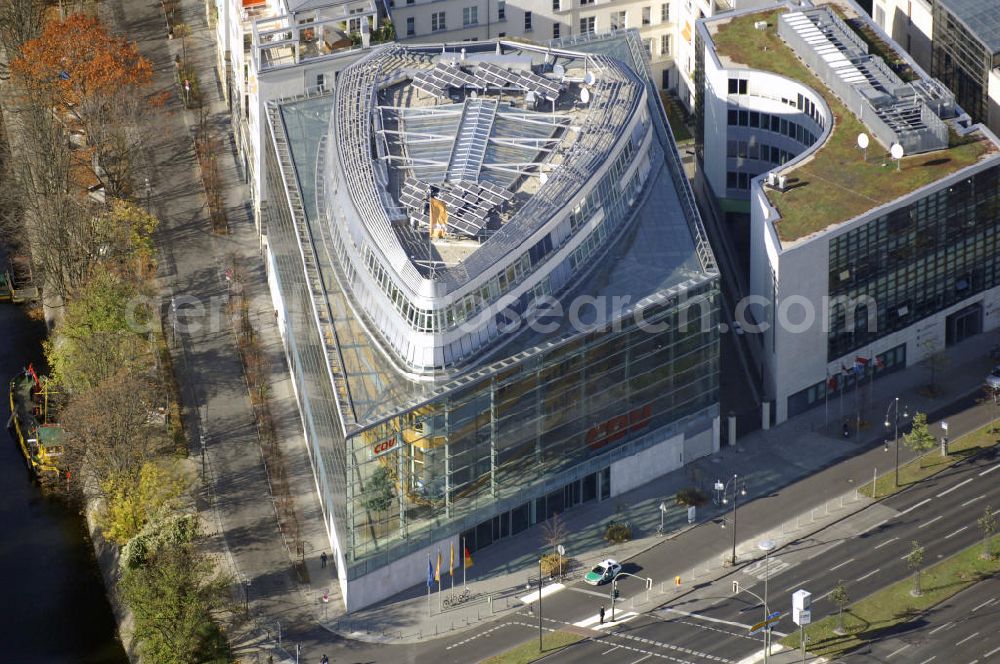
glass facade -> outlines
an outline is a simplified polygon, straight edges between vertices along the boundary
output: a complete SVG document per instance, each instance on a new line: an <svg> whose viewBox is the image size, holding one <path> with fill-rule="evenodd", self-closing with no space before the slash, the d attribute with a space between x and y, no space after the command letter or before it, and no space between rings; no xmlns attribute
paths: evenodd
<svg viewBox="0 0 1000 664"><path fill-rule="evenodd" d="M938 2L934 4L933 21L932 60L931 74L940 80L955 94L958 104L977 122L986 122L988 117L988 79L991 69L1000 66L1000 52L994 53L949 10L945 3ZM1000 11L994 6L993 11Z"/></svg>
<svg viewBox="0 0 1000 664"><path fill-rule="evenodd" d="M832 361L980 292L1000 284L1000 247L997 240L1000 227L1000 167L994 166L835 237L829 241L829 308L828 361ZM869 325L869 305L876 308L875 325Z"/></svg>
<svg viewBox="0 0 1000 664"><path fill-rule="evenodd" d="M461 534L473 551L578 504L611 497L612 463L678 435L705 441L718 414L719 284L713 263L701 260L692 242L697 217L689 218L676 189L683 172L666 165L660 152L644 193L635 191L638 212L614 183L625 175L624 159L566 221L583 231L599 204L605 215L607 245L563 258L568 271L572 259L580 265L578 279L559 294L564 301L578 293L622 303L592 328L574 329L570 317L557 316L555 332L524 330L472 366L432 380L417 381L400 372L375 341L378 334L342 288L354 277L323 211L330 184L320 178L330 99L319 97L288 100L269 108L271 138L264 149L269 200L264 203L272 294L285 334L285 344L323 508L347 564L339 571L351 581L447 537ZM670 140L658 114L654 126L659 136ZM631 178L623 189L638 189ZM639 303L641 314L625 305Z"/></svg>
<svg viewBox="0 0 1000 664"><path fill-rule="evenodd" d="M349 529L355 534L349 561L364 567L363 574L392 560L404 540L415 547L455 532L456 521L466 528L546 494L546 483L592 472L594 464L610 464L608 452L712 407L718 400L718 313L715 281L690 293L682 306L666 306L646 311L644 321L665 329L656 333L631 324L618 331L591 332L505 368L494 367L480 379L351 436L348 440ZM378 510L372 509L386 477L391 478L392 507Z"/></svg>

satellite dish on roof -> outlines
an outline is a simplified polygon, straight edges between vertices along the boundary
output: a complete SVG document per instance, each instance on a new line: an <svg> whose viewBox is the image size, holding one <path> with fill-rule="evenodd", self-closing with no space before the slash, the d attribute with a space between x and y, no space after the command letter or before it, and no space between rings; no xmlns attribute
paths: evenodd
<svg viewBox="0 0 1000 664"><path fill-rule="evenodd" d="M897 171L901 170L901 160L904 154L904 150L902 146L898 143L893 143L890 148L890 154L893 159L897 161Z"/></svg>
<svg viewBox="0 0 1000 664"><path fill-rule="evenodd" d="M563 65L559 64L554 64L552 71L555 76L562 78L565 74L565 69Z"/></svg>
<svg viewBox="0 0 1000 664"><path fill-rule="evenodd" d="M869 145L869 138L867 134L862 132L858 134L857 139L857 143L858 147L862 149L866 149Z"/></svg>
<svg viewBox="0 0 1000 664"><path fill-rule="evenodd" d="M586 88L581 88L579 95L580 101L586 105L590 100L590 91Z"/></svg>
<svg viewBox="0 0 1000 664"><path fill-rule="evenodd" d="M547 173L542 172L539 177L540 182L543 186L547 181L548 177Z"/></svg>
<svg viewBox="0 0 1000 664"><path fill-rule="evenodd" d="M596 80L594 73L590 71L586 71L584 78L584 83L587 85L593 85Z"/></svg>

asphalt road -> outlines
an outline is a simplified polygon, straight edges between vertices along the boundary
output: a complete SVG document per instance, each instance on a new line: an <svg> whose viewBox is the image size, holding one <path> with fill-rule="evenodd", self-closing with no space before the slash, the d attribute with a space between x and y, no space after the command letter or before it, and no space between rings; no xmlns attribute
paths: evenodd
<svg viewBox="0 0 1000 664"><path fill-rule="evenodd" d="M843 580L853 600L911 574L904 559L914 540L924 545L927 564L979 541L980 534L974 522L989 502L1000 506L999 460L974 459L871 507L822 532L775 552L768 560L745 567L714 584L683 597L650 614L637 615L628 610L628 600L618 601L618 625L603 627L609 635L580 643L548 658L546 662L635 662L648 658L680 662L707 662L736 663L763 650L762 635L748 636L748 627L764 617L763 605L748 593L732 595L732 580L738 580L742 588L764 595L765 566L769 575L768 599L771 610L790 611L791 593L802 587L813 593L813 614L819 618L836 610L827 596L839 580ZM571 625L591 629L598 627L596 613L601 603L609 607L607 596L592 594L596 589L578 582L543 600L543 627L550 628ZM470 661L470 654L481 658L491 643L506 646L513 637L522 640L537 626L533 616L524 615L513 624L453 645L450 651L460 655L452 661ZM787 616L774 627L779 633L795 629ZM646 575L642 556L635 561L633 572ZM627 589L632 578L621 583L624 598L637 591ZM910 656L897 661L918 662Z"/></svg>
<svg viewBox="0 0 1000 664"><path fill-rule="evenodd" d="M977 584L936 608L892 637L874 644L870 651L856 653L842 660L847 664L873 664L878 663L925 664L949 662L955 664L985 664L1000 661L1000 602L1000 579L994 577Z"/></svg>

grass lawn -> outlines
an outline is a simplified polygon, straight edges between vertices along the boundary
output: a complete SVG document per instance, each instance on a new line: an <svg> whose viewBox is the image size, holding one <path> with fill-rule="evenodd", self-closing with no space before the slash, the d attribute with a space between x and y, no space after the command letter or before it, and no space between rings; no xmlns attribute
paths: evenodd
<svg viewBox="0 0 1000 664"><path fill-rule="evenodd" d="M874 497L885 497L948 468L954 464L1000 442L1000 425L991 423L949 442L949 456L942 457L938 448L901 466L899 470L899 487L895 487L894 470L880 476L876 479L876 493ZM872 485L869 483L860 489L860 493L868 497L872 497ZM900 445L905 445L900 435ZM890 442L890 455L892 451Z"/></svg>
<svg viewBox="0 0 1000 664"><path fill-rule="evenodd" d="M904 158L900 173L881 146L874 140L865 160L856 145L857 134L869 131L796 56L777 34L778 11L741 16L719 25L713 37L717 52L734 63L773 72L804 83L822 95L836 118L829 140L807 162L787 174L791 188L783 192L770 191L768 195L782 217L775 225L782 242L792 242L859 215L976 162L992 148L982 139L963 141L953 135L951 148ZM754 22L766 19L768 26L766 30L755 30Z"/></svg>
<svg viewBox="0 0 1000 664"><path fill-rule="evenodd" d="M539 651L537 638L515 647L502 654L484 660L484 664L524 664L535 661L554 652L584 639L584 636L565 631L557 631L553 632L545 632L543 638L543 651Z"/></svg>
<svg viewBox="0 0 1000 664"><path fill-rule="evenodd" d="M927 610L977 582L1000 571L1000 558L995 553L1000 540L1000 535L993 537L994 555L991 560L981 559L982 547L981 542L951 557L926 568L921 577L922 594L916 598L911 593L914 580L910 577L882 589L849 606L844 612L844 634L835 633L838 623L836 609L828 616L808 626L805 631L807 638L807 649L816 655L833 659L868 642L899 632L902 625L916 620ZM799 648L799 635L797 631L780 642L788 648Z"/></svg>

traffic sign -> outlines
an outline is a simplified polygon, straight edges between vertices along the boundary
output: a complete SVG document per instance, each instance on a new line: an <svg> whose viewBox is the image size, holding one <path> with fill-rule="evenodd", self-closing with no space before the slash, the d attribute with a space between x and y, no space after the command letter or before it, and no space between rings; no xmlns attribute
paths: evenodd
<svg viewBox="0 0 1000 664"><path fill-rule="evenodd" d="M801 609L795 608L793 611L793 622L799 626L803 626L811 623L811 609Z"/></svg>
<svg viewBox="0 0 1000 664"><path fill-rule="evenodd" d="M751 627L748 635L753 635L765 628L781 620L783 616L780 611L775 611L768 616L765 620L756 624Z"/></svg>

